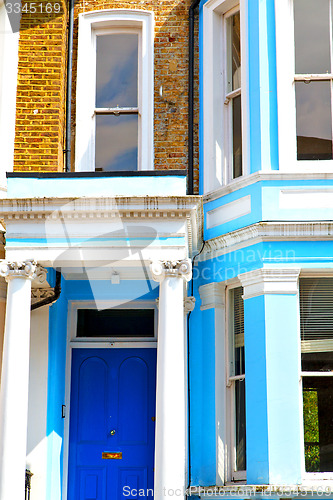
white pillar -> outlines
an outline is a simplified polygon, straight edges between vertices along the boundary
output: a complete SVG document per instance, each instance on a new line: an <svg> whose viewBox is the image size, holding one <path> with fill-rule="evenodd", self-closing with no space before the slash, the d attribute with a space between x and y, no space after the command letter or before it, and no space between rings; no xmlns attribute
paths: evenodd
<svg viewBox="0 0 333 500"><path fill-rule="evenodd" d="M0 500L23 500L25 493L25 477L28 407L29 353L30 327L31 283L35 276L36 263L31 261L19 262L8 262L2 261L0 267L0 275L4 277L8 283L6 313L0 399Z"/></svg>
<svg viewBox="0 0 333 500"><path fill-rule="evenodd" d="M185 482L186 454L186 402L187 398L186 377L186 363L184 317L184 281L191 280L191 262L187 260L171 262L157 262L152 264L151 268L154 280L161 282L160 283L158 335L157 364L156 411L155 466L154 491L154 500L161 500L169 498L182 497L186 486Z"/></svg>

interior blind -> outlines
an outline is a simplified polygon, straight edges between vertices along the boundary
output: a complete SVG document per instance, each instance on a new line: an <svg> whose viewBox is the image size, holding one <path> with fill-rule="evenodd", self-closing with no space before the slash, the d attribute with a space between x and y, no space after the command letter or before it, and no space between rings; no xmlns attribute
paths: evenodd
<svg viewBox="0 0 333 500"><path fill-rule="evenodd" d="M244 346L244 304L242 296L243 294L243 287L238 287L233 290L234 327L235 343L235 347L240 347Z"/></svg>
<svg viewBox="0 0 333 500"><path fill-rule="evenodd" d="M301 346L302 352L324 352L333 350L333 278L323 278L307 279L305 278L300 280L300 312L301 334Z"/></svg>

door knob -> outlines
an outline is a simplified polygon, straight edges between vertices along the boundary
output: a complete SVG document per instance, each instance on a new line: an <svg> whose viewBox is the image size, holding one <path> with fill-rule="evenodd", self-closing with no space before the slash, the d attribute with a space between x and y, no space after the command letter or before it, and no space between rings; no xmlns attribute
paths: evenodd
<svg viewBox="0 0 333 500"><path fill-rule="evenodd" d="M116 431L116 429L115 431L114 429L110 431L110 435L112 436L115 435Z"/></svg>

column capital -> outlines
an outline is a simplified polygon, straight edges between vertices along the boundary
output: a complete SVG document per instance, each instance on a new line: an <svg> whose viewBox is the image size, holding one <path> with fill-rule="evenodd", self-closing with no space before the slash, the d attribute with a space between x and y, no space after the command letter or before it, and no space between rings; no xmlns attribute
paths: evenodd
<svg viewBox="0 0 333 500"><path fill-rule="evenodd" d="M170 261L155 261L151 263L151 269L153 280L159 282L163 281L165 277L183 278L186 282L190 281L192 274L192 265L190 259L182 259L184 260Z"/></svg>
<svg viewBox="0 0 333 500"><path fill-rule="evenodd" d="M225 303L225 285L217 282L206 284L199 287L199 292L201 300L201 310L204 310L212 308L220 307L224 307Z"/></svg>
<svg viewBox="0 0 333 500"><path fill-rule="evenodd" d="M12 279L16 278L20 278L27 279L32 281L36 278L37 264L34 260L19 261L15 261L11 262L10 261L2 260L0 263L0 276L4 277L7 282Z"/></svg>
<svg viewBox="0 0 333 500"><path fill-rule="evenodd" d="M288 294L290 295L298 293L298 280L300 269L298 268L283 269L275 268L262 268L249 272L240 274L238 277L244 289L243 299L246 299L265 294Z"/></svg>

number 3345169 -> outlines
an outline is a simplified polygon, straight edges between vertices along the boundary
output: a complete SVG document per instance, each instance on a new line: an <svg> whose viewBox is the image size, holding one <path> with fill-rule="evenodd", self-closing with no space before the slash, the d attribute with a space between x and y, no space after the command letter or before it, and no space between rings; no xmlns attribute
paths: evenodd
<svg viewBox="0 0 333 500"><path fill-rule="evenodd" d="M19 12L30 14L38 13L42 13L53 14L53 13L58 14L61 12L61 3L54 3L48 2L50 3L27 2L22 5L18 2L13 3L6 1L6 10L8 14L15 13L21 13Z"/></svg>

